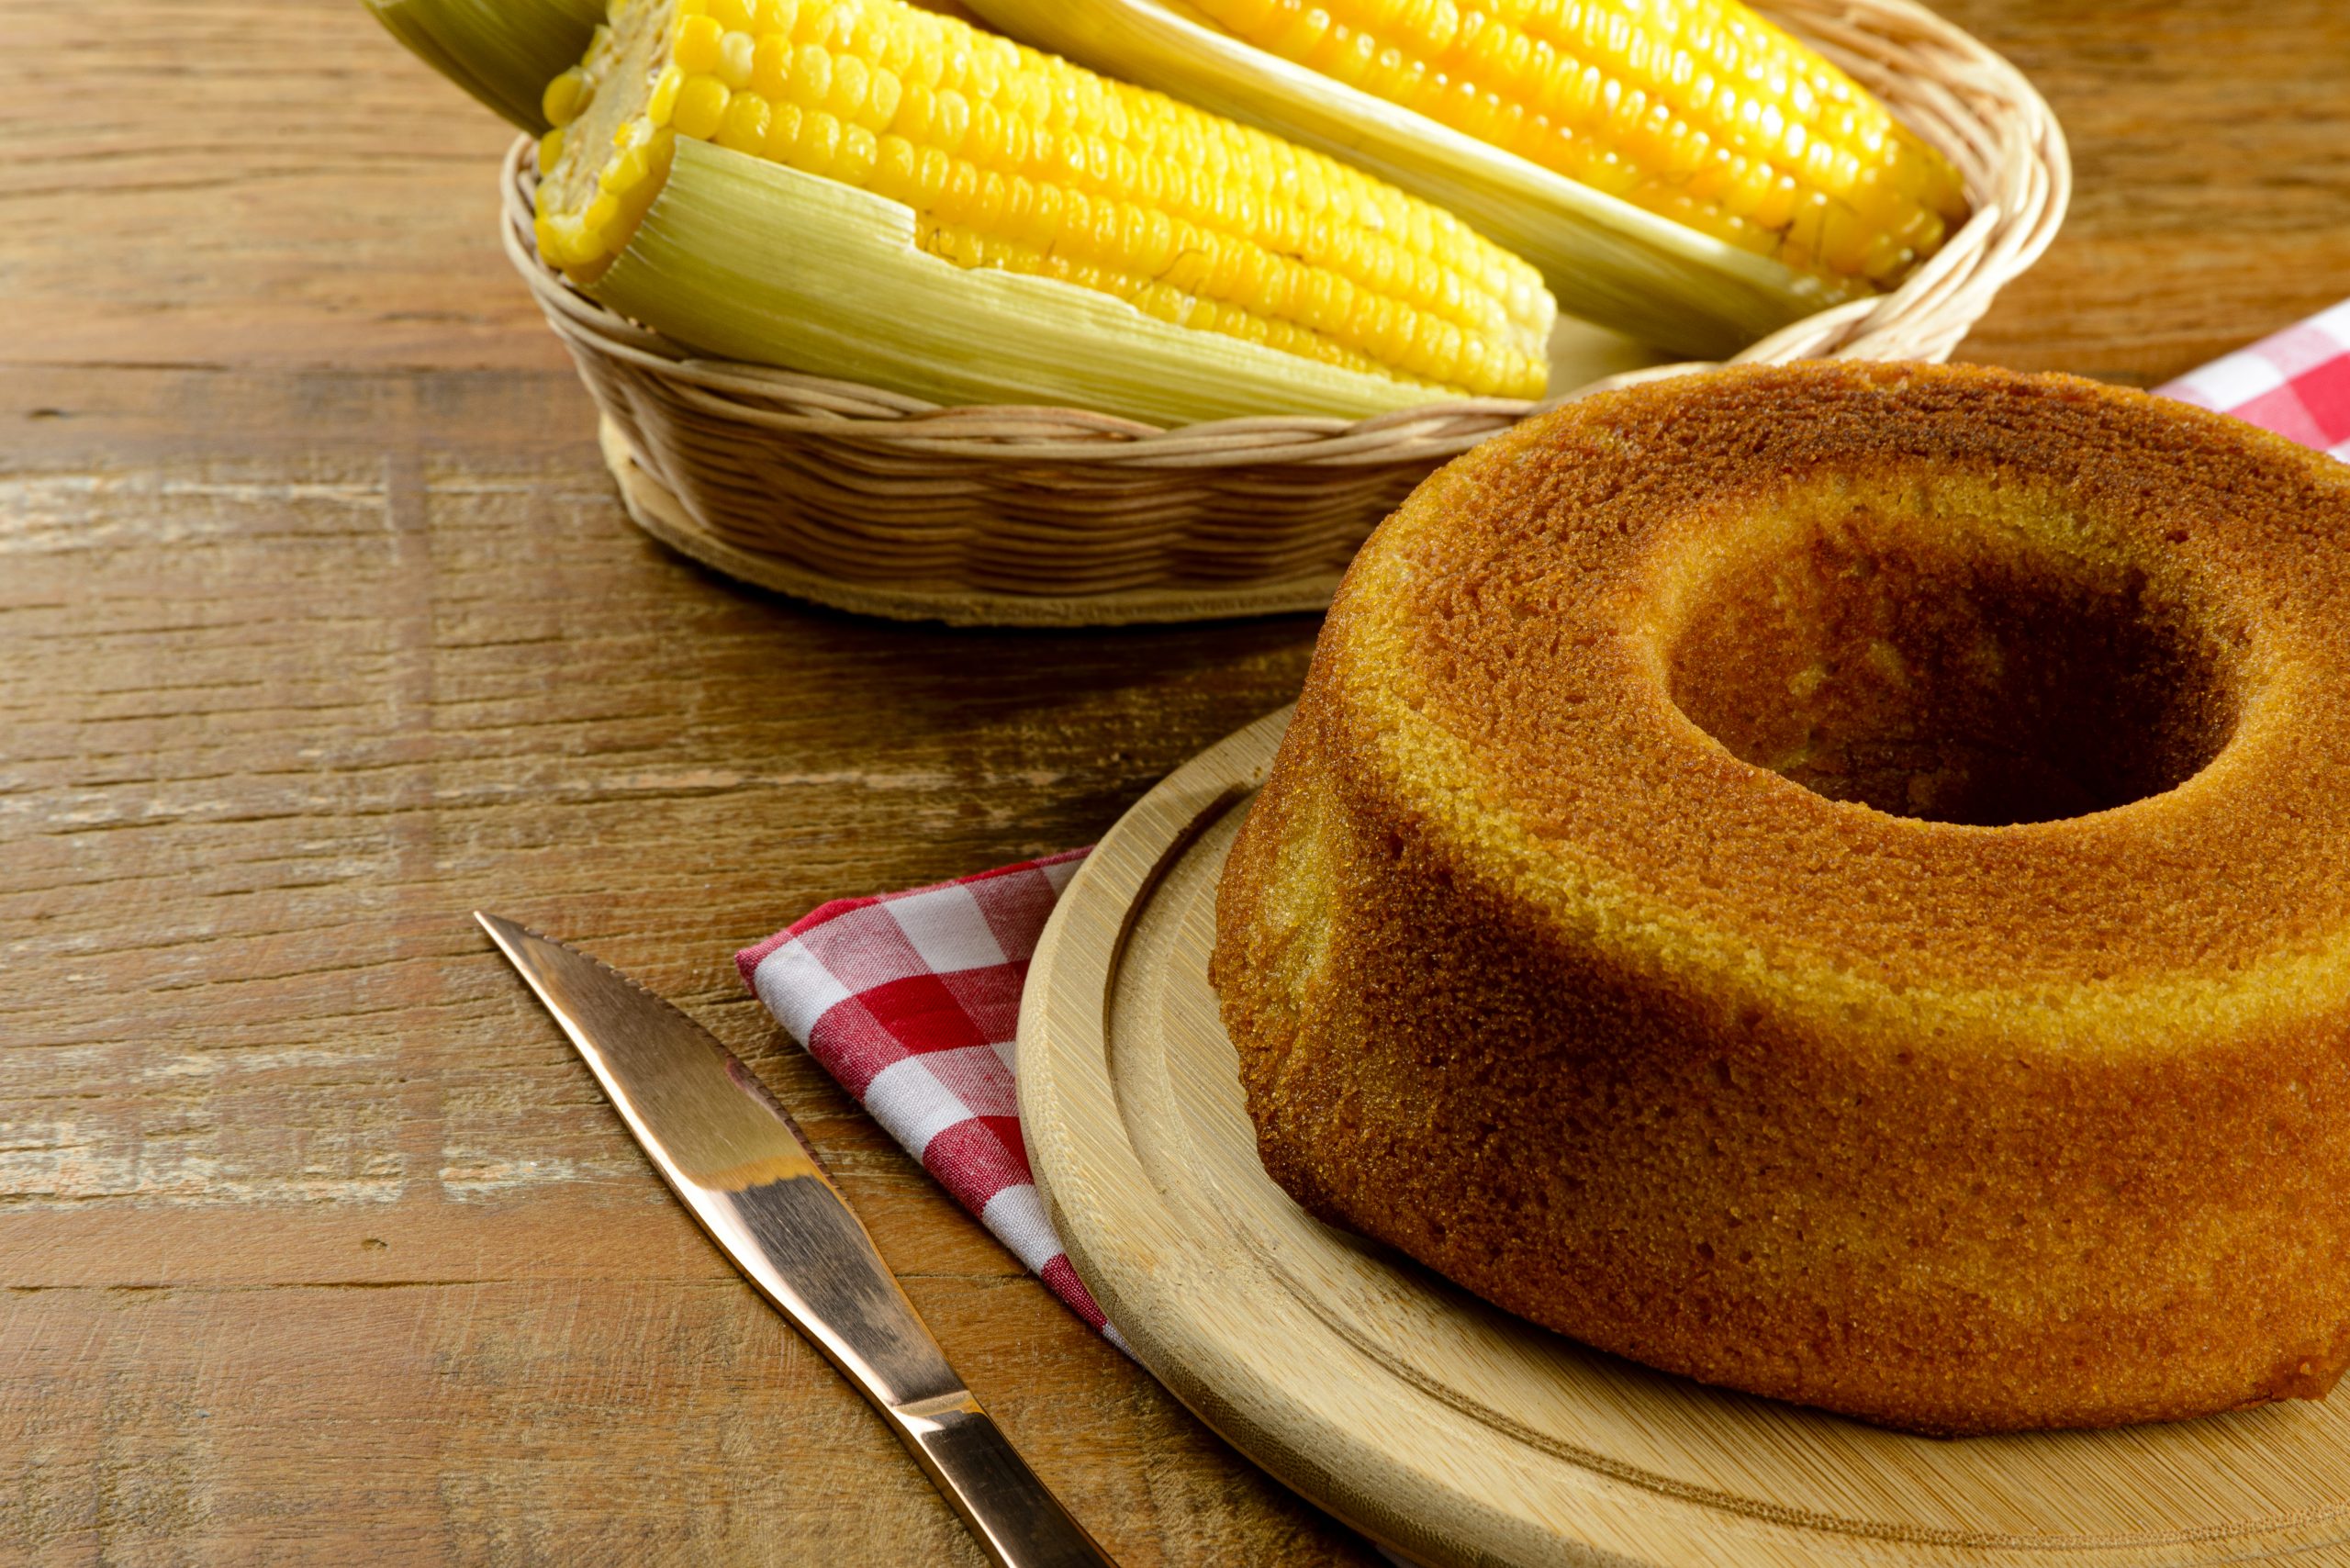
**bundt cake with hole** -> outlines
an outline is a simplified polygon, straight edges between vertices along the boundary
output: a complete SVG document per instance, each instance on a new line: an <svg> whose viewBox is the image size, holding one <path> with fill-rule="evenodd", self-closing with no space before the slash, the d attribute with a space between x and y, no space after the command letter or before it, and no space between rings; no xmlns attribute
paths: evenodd
<svg viewBox="0 0 2350 1568"><path fill-rule="evenodd" d="M1363 548L1330 612L1294 719L1221 880L1213 972L1269 1172L1316 1216L1388 1243L1514 1313L1650 1365L1915 1431L1958 1434L2177 1418L2327 1392L2350 1357L2350 467L2218 415L2073 378L1919 365L1818 364L1692 375L1589 398L1485 444L1429 479Z"/></svg>

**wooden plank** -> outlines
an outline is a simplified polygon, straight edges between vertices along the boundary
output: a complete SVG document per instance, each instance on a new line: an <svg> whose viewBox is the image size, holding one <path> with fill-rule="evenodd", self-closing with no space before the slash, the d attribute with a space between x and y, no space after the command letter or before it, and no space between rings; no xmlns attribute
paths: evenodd
<svg viewBox="0 0 2350 1568"><path fill-rule="evenodd" d="M12 46L0 64L8 158L0 172L9 287L0 294L0 342L8 359L28 363L548 369L564 362L495 244L495 161L512 131L398 48L360 6L315 0L123 0L100 7L48 7L11 0L5 14Z"/></svg>
<svg viewBox="0 0 2350 1568"><path fill-rule="evenodd" d="M2350 129L2350 101L2339 89L2340 62L2350 58L2350 11L2327 0L2279 0L2274 4L2051 5L2026 0L1934 0L1935 9L2007 54L2034 80L2065 129L2076 163L2076 194L2064 231L2041 263L2008 288L1962 349L1959 357L2034 370L2064 370L2149 387L2337 302L2350 275L2350 173L2339 152Z"/></svg>
<svg viewBox="0 0 2350 1568"><path fill-rule="evenodd" d="M631 968L712 1023L793 1104L965 1369L1106 1538L1137 1561L1194 1561L1245 1539L1277 1561L1350 1550L1078 1326L774 1029L732 974L731 950L833 893L919 880L1084 839L1188 745L1296 683L1311 627L1299 622L1096 642L924 633L796 612L709 577L621 526L592 449L532 442L527 400L415 395L417 376L339 376L350 403L395 414L294 454L284 440L322 378L245 379L229 391L248 412L172 457L233 378L209 373L52 373L36 393L62 406L111 386L107 439L35 420L72 451L20 451L0 487L0 921L10 959L0 970L0 1188L9 1213L0 1324L0 1512L39 1562L336 1556L364 1537L397 1561L528 1560L562 1536L744 1562L958 1560L961 1538L888 1437L744 1290L662 1192L564 1043L469 927L476 903L517 910ZM735 1438L730 1470L692 1429L790 1432L790 1464ZM653 1353L630 1336L688 1311L701 1326Z"/></svg>
<svg viewBox="0 0 2350 1568"><path fill-rule="evenodd" d="M979 1562L957 1524L874 1417L773 1313L743 1307L747 1290L733 1280L75 1290L12 1294L0 1313L9 1356L0 1411L9 1431L0 1562L665 1562L811 1564ZM1032 1283L915 1276L909 1291L1026 1455L1126 1563L1199 1561L1245 1540L1252 1561L1324 1562L1329 1533L1269 1481L1231 1462L1217 1443L1053 1302L1034 1315L1005 1311L1004 1294L1042 1297Z"/></svg>

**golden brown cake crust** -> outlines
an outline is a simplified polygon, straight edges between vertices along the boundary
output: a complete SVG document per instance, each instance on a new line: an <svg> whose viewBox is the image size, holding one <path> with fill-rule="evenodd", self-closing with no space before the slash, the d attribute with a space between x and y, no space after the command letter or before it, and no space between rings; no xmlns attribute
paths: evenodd
<svg viewBox="0 0 2350 1568"><path fill-rule="evenodd" d="M1684 377L1580 402L1476 450L1427 482L1365 546L1332 610L1293 724L1224 877L1214 973L1270 1172L1319 1216L1387 1241L1516 1313L1654 1366L1922 1431L1971 1432L2177 1417L2327 1391L2350 1356L2350 468L2221 417L2077 380L1964 368L1823 364Z"/></svg>

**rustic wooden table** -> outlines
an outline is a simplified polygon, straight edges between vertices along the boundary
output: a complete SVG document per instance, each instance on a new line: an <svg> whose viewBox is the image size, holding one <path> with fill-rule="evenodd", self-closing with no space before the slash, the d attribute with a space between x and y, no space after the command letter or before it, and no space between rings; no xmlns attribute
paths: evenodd
<svg viewBox="0 0 2350 1568"><path fill-rule="evenodd" d="M1315 631L1311 619L1118 634L958 634L858 622L741 589L667 554L627 526L596 454L590 408L493 242L493 167L509 133L402 54L350 0L0 1L0 1563L978 1562L946 1512L854 1395L742 1285L658 1185L576 1059L466 919L485 904L573 936L678 1000L747 1058L799 1113L957 1362L1044 1473L1126 1563L1369 1562L1363 1547L1272 1486L1042 1292L781 1036L734 979L731 951L831 895L910 884L1088 840L1173 763L1292 695ZM2350 13L2333 0L1942 0L2038 79L2071 131L2080 184L2066 234L1970 342L1970 357L2151 385L2350 290Z"/></svg>

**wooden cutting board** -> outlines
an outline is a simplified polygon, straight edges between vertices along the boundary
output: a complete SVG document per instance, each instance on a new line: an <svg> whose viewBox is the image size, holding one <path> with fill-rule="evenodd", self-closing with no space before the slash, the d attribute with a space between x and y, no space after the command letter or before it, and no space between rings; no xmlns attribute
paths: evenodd
<svg viewBox="0 0 2350 1568"><path fill-rule="evenodd" d="M1383 1542L1435 1564L1998 1565L2073 1568L2252 1562L2350 1562L2350 1395L2166 1426L1956 1440L1918 1439L1651 1372L1505 1316L1404 1259L1309 1219L1263 1173L1206 972L1219 869L1287 722L1283 711L1233 735L1169 778L1120 822L1069 888L1035 954L1020 1025L1020 1112L1038 1178L1076 1267L1142 1361L1208 1423L1289 1485Z"/></svg>

